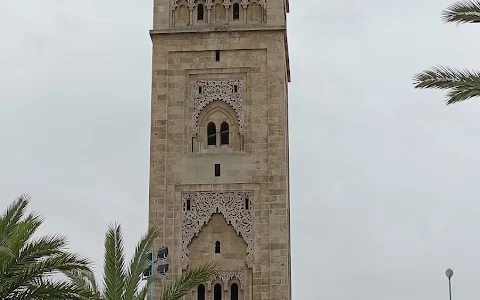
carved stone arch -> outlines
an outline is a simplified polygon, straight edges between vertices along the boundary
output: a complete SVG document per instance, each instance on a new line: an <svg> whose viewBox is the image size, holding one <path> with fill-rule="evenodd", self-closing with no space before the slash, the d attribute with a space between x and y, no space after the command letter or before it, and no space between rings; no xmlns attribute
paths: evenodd
<svg viewBox="0 0 480 300"><path fill-rule="evenodd" d="M226 11L222 0L214 0L213 5L212 12L213 16L212 18L215 24L216 23L221 23L219 24L225 23L226 19Z"/></svg>
<svg viewBox="0 0 480 300"><path fill-rule="evenodd" d="M178 7L175 12L175 21L176 25L185 26L189 24L190 15L189 10L187 6L187 1L183 0L179 0L177 4L179 6Z"/></svg>
<svg viewBox="0 0 480 300"><path fill-rule="evenodd" d="M198 119L201 112L207 105L214 101L221 101L231 106L237 115L238 123L238 129L240 134L243 135L244 125L244 87L242 79L212 79L210 80L198 80L192 83L193 112L192 113L192 135L195 136L198 134Z"/></svg>
<svg viewBox="0 0 480 300"><path fill-rule="evenodd" d="M241 151L241 142L242 140L239 132L237 118L236 114L232 107L221 101L215 101L207 105L207 107L202 110L198 119L198 125L199 131L197 136L194 140L199 149L212 148L208 142L207 131L208 123L214 123L217 130L216 133L216 140L215 147L226 148L237 151ZM227 134L229 142L226 144L222 144L222 140L221 127L224 122L228 124L229 130Z"/></svg>
<svg viewBox="0 0 480 300"><path fill-rule="evenodd" d="M217 100L208 104L201 112L198 118L198 124L200 127L208 122L216 111L220 111L224 115L226 120L229 124L234 125L237 123L237 116L235 112L231 106L222 101ZM219 124L215 123L217 127L220 127L220 122Z"/></svg>
<svg viewBox="0 0 480 300"><path fill-rule="evenodd" d="M238 271L222 270L220 271L219 271L217 276L213 277L209 280L206 283L208 291L211 291L212 283L216 282L220 282L223 283L224 290L228 290L228 289L232 283L237 283L240 289L243 290L244 288L244 276L243 271Z"/></svg>
<svg viewBox="0 0 480 300"><path fill-rule="evenodd" d="M207 23L208 19L206 4L206 1L204 0L196 0L195 2L195 6L193 11L194 19L195 24L203 23ZM201 20L199 20L199 17L200 15L204 18ZM203 12L199 13L199 11L200 10Z"/></svg>
<svg viewBox="0 0 480 300"><path fill-rule="evenodd" d="M253 228L253 200L254 195L253 191L230 191L228 192L186 192L182 193L182 219L181 223L182 233L181 243L182 251L182 267L185 271L189 265L188 250L188 246L194 237L199 234L203 226L209 222L213 214L217 213L221 213L228 224L232 226L237 234L241 236L247 245L246 252L247 252L246 263L249 268L252 268L254 260L253 253L254 249ZM245 202L247 198L250 203L249 207L245 208ZM190 205L188 210L185 202L189 201Z"/></svg>
<svg viewBox="0 0 480 300"><path fill-rule="evenodd" d="M247 11L248 19L247 17L248 22L260 22L261 18L261 7L256 1L252 1L249 6L247 10Z"/></svg>
<svg viewBox="0 0 480 300"><path fill-rule="evenodd" d="M230 21L239 22L243 21L244 15L243 17L244 11L241 0L231 0L231 5L229 11L229 15L230 13L229 19ZM234 6L237 6L238 8L238 19L234 19Z"/></svg>

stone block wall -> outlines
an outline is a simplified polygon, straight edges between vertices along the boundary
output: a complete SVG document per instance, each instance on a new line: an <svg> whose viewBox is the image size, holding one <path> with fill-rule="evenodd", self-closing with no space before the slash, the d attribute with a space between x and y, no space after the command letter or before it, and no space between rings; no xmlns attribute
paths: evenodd
<svg viewBox="0 0 480 300"><path fill-rule="evenodd" d="M182 192L198 192L253 191L253 266L245 268L245 282L247 286L241 296L246 300L290 300L290 281L288 167L287 91L285 40L285 30L261 30L257 31L232 31L152 34L153 48L150 193L150 225L159 227L161 234L155 246L166 245L170 250L170 256L167 261L170 265L169 273L164 281L169 282L182 274ZM213 151L192 151L192 104L191 82L201 79L233 78L242 78L245 88L243 150L220 149ZM189 244L190 266L210 260L212 248L202 251L198 245L212 242L214 231L225 231L225 237L238 252L235 257L245 258L246 243L241 237L231 238L232 226L215 216ZM239 269L238 260L224 260L224 269ZM214 176L214 164L221 164L221 176ZM215 60L216 50L220 50L220 61Z"/></svg>

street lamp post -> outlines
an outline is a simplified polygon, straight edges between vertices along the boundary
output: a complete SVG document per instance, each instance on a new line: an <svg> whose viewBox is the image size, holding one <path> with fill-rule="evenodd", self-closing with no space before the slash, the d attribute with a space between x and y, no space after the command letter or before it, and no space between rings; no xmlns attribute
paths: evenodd
<svg viewBox="0 0 480 300"><path fill-rule="evenodd" d="M445 273L448 279L449 287L449 298L450 300L452 299L451 292L451 278L453 275L454 274L452 269L448 268L450 269L447 269Z"/></svg>
<svg viewBox="0 0 480 300"><path fill-rule="evenodd" d="M168 256L168 247L161 247L158 251L156 257L155 256L155 249L153 246L151 254L148 255L148 259L150 260L151 264L143 273L143 275L142 280L146 280L151 276L155 276L155 272L154 267L156 262L161 261L165 261ZM157 271L157 272L160 276L164 276L168 271L168 264L163 264L158 266ZM153 281L151 285L151 299L154 300L155 286L155 282Z"/></svg>

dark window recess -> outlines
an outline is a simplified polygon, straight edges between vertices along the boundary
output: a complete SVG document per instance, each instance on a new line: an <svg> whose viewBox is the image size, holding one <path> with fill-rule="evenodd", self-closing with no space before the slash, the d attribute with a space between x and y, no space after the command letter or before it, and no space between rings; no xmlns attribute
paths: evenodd
<svg viewBox="0 0 480 300"><path fill-rule="evenodd" d="M200 284L197 289L197 300L205 300L205 286L202 284Z"/></svg>
<svg viewBox="0 0 480 300"><path fill-rule="evenodd" d="M229 143L229 126L227 122L223 122L221 125L220 130L220 144L223 145L228 145Z"/></svg>
<svg viewBox="0 0 480 300"><path fill-rule="evenodd" d="M198 89L199 94L203 93L202 92L202 88L200 85Z"/></svg>
<svg viewBox="0 0 480 300"><path fill-rule="evenodd" d="M220 50L216 50L215 53L215 59L216 61L220 61Z"/></svg>
<svg viewBox="0 0 480 300"><path fill-rule="evenodd" d="M231 286L231 300L238 300L238 285L235 283L234 282Z"/></svg>
<svg viewBox="0 0 480 300"><path fill-rule="evenodd" d="M215 283L214 290L214 300L222 300L222 288L220 284L218 282L216 285Z"/></svg>
<svg viewBox="0 0 480 300"><path fill-rule="evenodd" d="M245 199L245 209L248 210L249 208L249 199L247 196Z"/></svg>
<svg viewBox="0 0 480 300"><path fill-rule="evenodd" d="M208 145L216 145L216 125L212 122L210 122L207 126L207 141Z"/></svg>
<svg viewBox="0 0 480 300"><path fill-rule="evenodd" d="M239 20L240 16L240 7L238 3L235 3L233 6L233 20Z"/></svg>
<svg viewBox="0 0 480 300"><path fill-rule="evenodd" d="M197 8L197 20L202 21L204 20L204 6L201 4L199 4Z"/></svg>
<svg viewBox="0 0 480 300"><path fill-rule="evenodd" d="M219 177L220 175L220 164L215 164L215 177Z"/></svg>
<svg viewBox="0 0 480 300"><path fill-rule="evenodd" d="M220 253L220 242L218 241L216 241L215 246L215 253Z"/></svg>
<svg viewBox="0 0 480 300"><path fill-rule="evenodd" d="M191 210L191 200L187 200L186 203L186 210L189 211Z"/></svg>
<svg viewBox="0 0 480 300"><path fill-rule="evenodd" d="M237 93L238 91L238 86L236 85L234 85L234 92Z"/></svg>

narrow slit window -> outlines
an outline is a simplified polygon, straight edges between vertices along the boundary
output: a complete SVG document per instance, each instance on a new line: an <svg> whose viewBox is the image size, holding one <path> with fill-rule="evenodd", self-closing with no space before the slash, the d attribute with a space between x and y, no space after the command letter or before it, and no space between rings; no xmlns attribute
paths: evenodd
<svg viewBox="0 0 480 300"><path fill-rule="evenodd" d="M215 177L219 177L220 175L220 164L215 164Z"/></svg>
<svg viewBox="0 0 480 300"><path fill-rule="evenodd" d="M216 61L220 61L220 50L216 50L215 53L215 59Z"/></svg>
<svg viewBox="0 0 480 300"><path fill-rule="evenodd" d="M238 91L238 86L236 85L234 85L234 92L237 93Z"/></svg>
<svg viewBox="0 0 480 300"><path fill-rule="evenodd" d="M221 145L228 145L229 143L229 126L227 122L223 122L221 125L220 130L220 139Z"/></svg>
<svg viewBox="0 0 480 300"><path fill-rule="evenodd" d="M205 300L205 286L202 284L200 284L197 289L197 300Z"/></svg>
<svg viewBox="0 0 480 300"><path fill-rule="evenodd" d="M248 210L249 208L249 199L247 196L245 199L245 209Z"/></svg>
<svg viewBox="0 0 480 300"><path fill-rule="evenodd" d="M203 21L204 19L204 8L203 4L199 4L197 8L197 20L199 21Z"/></svg>
<svg viewBox="0 0 480 300"><path fill-rule="evenodd" d="M233 6L233 20L239 20L240 18L240 7L238 3L235 3Z"/></svg>
<svg viewBox="0 0 480 300"><path fill-rule="evenodd" d="M199 85L198 90L199 94L202 94L202 87L200 86Z"/></svg>
<svg viewBox="0 0 480 300"><path fill-rule="evenodd" d="M215 246L215 253L220 253L220 242L218 241L216 241Z"/></svg>
<svg viewBox="0 0 480 300"><path fill-rule="evenodd" d="M210 122L207 126L207 143L210 147L212 145L215 146L216 144L216 125L212 122Z"/></svg>
<svg viewBox="0 0 480 300"><path fill-rule="evenodd" d="M239 298L238 285L235 283L234 282L231 286L231 300L238 300Z"/></svg>
<svg viewBox="0 0 480 300"><path fill-rule="evenodd" d="M189 211L191 210L191 200L187 200L186 203L186 210Z"/></svg>

